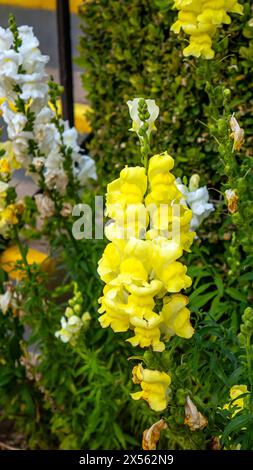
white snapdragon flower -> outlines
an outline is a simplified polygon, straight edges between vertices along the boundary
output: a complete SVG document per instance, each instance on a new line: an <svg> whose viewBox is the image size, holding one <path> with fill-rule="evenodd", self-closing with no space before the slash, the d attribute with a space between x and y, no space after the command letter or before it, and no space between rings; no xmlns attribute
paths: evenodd
<svg viewBox="0 0 253 470"><path fill-rule="evenodd" d="M0 63L1 67L0 72L1 77L11 79L15 82L17 75L18 77L18 69L19 67L22 63L22 58L19 53L13 50L7 50L5 51L1 51L0 54Z"/></svg>
<svg viewBox="0 0 253 470"><path fill-rule="evenodd" d="M139 136L139 132L143 124L139 116L138 110L139 102L140 98L135 98L135 99L131 101L132 100L127 101L127 103L129 110L130 116L132 120L132 126L131 131L136 132ZM159 114L159 107L156 105L155 100L150 99L146 99L148 100L145 100L147 105L148 111L150 115L149 119L145 122L147 122L149 126L147 133L149 136L152 131L156 129L155 124L154 124Z"/></svg>
<svg viewBox="0 0 253 470"><path fill-rule="evenodd" d="M27 119L25 115L19 112L14 112L6 101L1 106L2 111L4 120L7 125L7 132L8 136L12 143L12 147L16 160L27 168L31 162L27 155L28 151L28 142L33 136L31 132L23 131L27 122Z"/></svg>
<svg viewBox="0 0 253 470"><path fill-rule="evenodd" d="M0 98L9 99L13 101L15 100L17 96L13 89L13 88L16 83L15 78L18 73L18 69L21 64L21 58L19 54L13 50L6 50L4 51L0 51Z"/></svg>
<svg viewBox="0 0 253 470"><path fill-rule="evenodd" d="M49 60L49 56L42 54L39 48L39 42L33 32L33 28L28 26L22 26L17 29L22 43L18 52L22 58L22 68L26 73L19 74L16 78L17 83L21 86L22 91L21 98L25 100L36 99L42 99L47 97L48 89L48 85L44 82L49 78L45 71L45 67Z"/></svg>
<svg viewBox="0 0 253 470"><path fill-rule="evenodd" d="M34 127L34 138L38 145L40 151L43 155L48 156L52 153L59 153L60 141L60 136L58 131L55 125L49 121L45 124L39 123L36 119Z"/></svg>
<svg viewBox="0 0 253 470"><path fill-rule="evenodd" d="M66 191L67 186L68 182L68 178L64 170L62 169L47 169L45 173L45 182L49 190L56 190L61 194L63 195Z"/></svg>
<svg viewBox="0 0 253 470"><path fill-rule="evenodd" d="M0 28L0 52L9 50L11 47L13 41L13 37L11 32L8 28L7 30L1 27Z"/></svg>
<svg viewBox="0 0 253 470"><path fill-rule="evenodd" d="M69 318L65 317L65 316L61 318L61 329L56 332L55 335L56 337L61 339L61 341L65 343L70 342L76 339L82 327L83 323L81 318L80 318L76 315L71 315Z"/></svg>
<svg viewBox="0 0 253 470"><path fill-rule="evenodd" d="M45 169L48 170L62 169L63 167L63 162L61 154L60 155L58 146L54 146L50 152L48 156L45 161Z"/></svg>
<svg viewBox="0 0 253 470"><path fill-rule="evenodd" d="M5 121L8 127L7 126L8 137L12 140L19 136L23 130L27 122L27 119L25 115L21 113L12 111L8 103L5 101L1 106L4 121Z"/></svg>
<svg viewBox="0 0 253 470"><path fill-rule="evenodd" d="M180 178L177 179L176 182L178 188L185 198L187 204L192 211L192 218L190 226L191 230L194 231L200 226L204 219L205 219L215 210L213 204L209 202L209 194L206 186L198 188L199 177L197 178L198 175L193 175L190 180L189 188L182 183Z"/></svg>
<svg viewBox="0 0 253 470"><path fill-rule="evenodd" d="M28 101L31 99L38 99L42 100L46 95L48 91L48 87L45 83L36 81L37 80L32 80L34 81L28 81L24 82L22 86L21 85L22 92L20 96L23 100Z"/></svg>
<svg viewBox="0 0 253 470"><path fill-rule="evenodd" d="M0 309L1 309L3 314L5 315L10 307L11 307L12 296L12 292L11 289L7 289L5 293L0 295Z"/></svg>
<svg viewBox="0 0 253 470"><path fill-rule="evenodd" d="M16 136L16 138L12 140L13 152L18 163L22 165L25 169L28 169L30 164L32 163L32 157L28 155L28 141L33 138L32 132L21 132L20 134Z"/></svg>
<svg viewBox="0 0 253 470"><path fill-rule="evenodd" d="M87 182L89 178L96 180L97 179L96 168L94 160L87 155L83 154L81 149L78 143L78 132L74 127L70 129L67 122L64 123L65 129L63 135L63 142L67 147L72 149L72 160L73 162L72 169L74 177L78 180L81 186L84 186Z"/></svg>
<svg viewBox="0 0 253 470"><path fill-rule="evenodd" d="M78 152L80 151L80 147L78 144L78 133L76 129L74 127L70 128L69 127L68 122L65 122L64 125L65 129L63 133L63 141L66 146L72 148L72 149L74 152Z"/></svg>
<svg viewBox="0 0 253 470"><path fill-rule="evenodd" d="M73 163L73 173L74 177L78 180L81 186L83 186L87 183L88 179L98 180L97 179L97 177L95 161L87 155L79 153L77 153L72 155Z"/></svg>

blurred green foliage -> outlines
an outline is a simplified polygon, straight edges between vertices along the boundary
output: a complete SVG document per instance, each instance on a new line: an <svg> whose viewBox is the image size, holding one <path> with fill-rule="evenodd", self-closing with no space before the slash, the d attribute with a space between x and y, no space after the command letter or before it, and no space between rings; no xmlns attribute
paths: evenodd
<svg viewBox="0 0 253 470"><path fill-rule="evenodd" d="M84 68L83 85L92 108L94 112L89 115L94 135L88 150L97 161L101 183L105 185L110 177L118 175L119 169L128 164L139 163L139 158L135 143L135 136L125 131L131 125L126 101L135 97L153 98L160 107L160 116L157 133L153 137L152 147L155 153L167 150L175 157L178 174L202 173L204 182L214 182L220 177L214 174L217 158L215 142L210 140L208 130L205 126L208 98L205 89L206 81L212 79L213 86L222 84L231 90L233 100L232 107L242 118L245 128L251 129L252 123L253 87L251 74L253 51L253 28L247 23L252 16L250 1L244 2L245 14L243 18L238 15L233 15L232 25L220 31L215 47L217 52L211 67L207 61L190 58L184 59L182 51L186 38L182 34L180 38L169 30L176 17L177 11L171 9L173 1L129 0L92 0L83 4L81 14L83 35L80 40L80 53L79 64ZM252 155L252 135L245 149L247 155Z"/></svg>

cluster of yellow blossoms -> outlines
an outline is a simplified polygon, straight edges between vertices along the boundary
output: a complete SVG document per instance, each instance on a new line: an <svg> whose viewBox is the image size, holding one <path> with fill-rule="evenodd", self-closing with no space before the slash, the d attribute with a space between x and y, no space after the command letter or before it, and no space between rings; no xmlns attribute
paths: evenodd
<svg viewBox="0 0 253 470"><path fill-rule="evenodd" d="M99 263L98 271L101 278L106 284L102 296L99 300L101 307L98 311L101 315L99 320L102 327L111 327L114 332L125 332L129 330L133 332L133 336L126 340L132 344L143 348L150 347L159 353L165 349L164 341L168 341L174 334L187 339L195 333L190 322L190 312L187 307L188 299L179 292L191 285L191 279L187 274L187 267L177 260L182 256L184 250L189 250L195 234L189 230L192 213L187 207L171 173L174 163L173 158L166 153L154 156L150 159L147 173L144 167L126 167L120 172L120 177L107 186L106 213L111 219L105 230L106 236L110 240ZM140 365L134 369L135 384L137 375L143 391L132 396L136 399L142 398L148 401L153 409L165 409L167 400L165 390L170 382L170 378L167 374L156 371L144 372ZM179 233L173 231L173 222L176 222ZM169 239L170 234L177 235ZM154 403L159 400L159 406Z"/></svg>
<svg viewBox="0 0 253 470"><path fill-rule="evenodd" d="M13 154L11 145L8 141L4 144L1 144L0 151L0 234L5 237L7 234L10 226L15 225L19 222L18 216L23 212L23 203L19 202L13 203L8 202L8 195L9 183L11 176L12 172L20 166L17 163Z"/></svg>
<svg viewBox="0 0 253 470"><path fill-rule="evenodd" d="M206 59L212 59L214 56L214 51L212 48L212 39L216 32L218 27L222 26L222 24L231 24L231 19L228 13L232 13L243 14L243 6L236 0L175 0L174 7L179 10L178 19L173 25L172 29L175 33L179 33L182 27L184 32L190 36L190 45L183 50L184 56L188 56L192 55L198 57L202 56Z"/></svg>

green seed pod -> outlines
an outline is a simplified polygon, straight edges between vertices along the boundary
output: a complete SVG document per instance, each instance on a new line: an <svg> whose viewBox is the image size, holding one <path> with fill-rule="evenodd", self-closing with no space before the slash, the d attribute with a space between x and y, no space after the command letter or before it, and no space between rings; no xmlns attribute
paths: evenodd
<svg viewBox="0 0 253 470"><path fill-rule="evenodd" d="M81 312L81 308L80 304L76 304L73 308L73 309L76 314L80 314Z"/></svg>
<svg viewBox="0 0 253 470"><path fill-rule="evenodd" d="M223 92L224 98L226 98L227 99L231 97L231 91L227 88L225 88Z"/></svg>
<svg viewBox="0 0 253 470"><path fill-rule="evenodd" d="M183 389L178 389L176 393L176 399L178 404L180 405L184 405L186 400L187 392Z"/></svg>

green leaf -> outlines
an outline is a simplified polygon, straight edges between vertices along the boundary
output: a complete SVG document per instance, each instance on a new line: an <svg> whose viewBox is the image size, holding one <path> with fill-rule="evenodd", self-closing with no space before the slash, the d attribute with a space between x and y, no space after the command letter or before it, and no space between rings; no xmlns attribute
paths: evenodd
<svg viewBox="0 0 253 470"><path fill-rule="evenodd" d="M195 310L200 308L207 304L216 294L216 292L210 292L200 296L198 296L193 302L191 298L191 307Z"/></svg>
<svg viewBox="0 0 253 470"><path fill-rule="evenodd" d="M249 414L245 415L246 414L241 414L233 418L233 419L225 428L223 433L222 440L226 440L232 433L236 432L240 432L243 428L253 424L253 416Z"/></svg>
<svg viewBox="0 0 253 470"><path fill-rule="evenodd" d="M230 297L241 302L247 303L247 300L244 294L243 294L235 288L230 287L225 290L225 291Z"/></svg>

